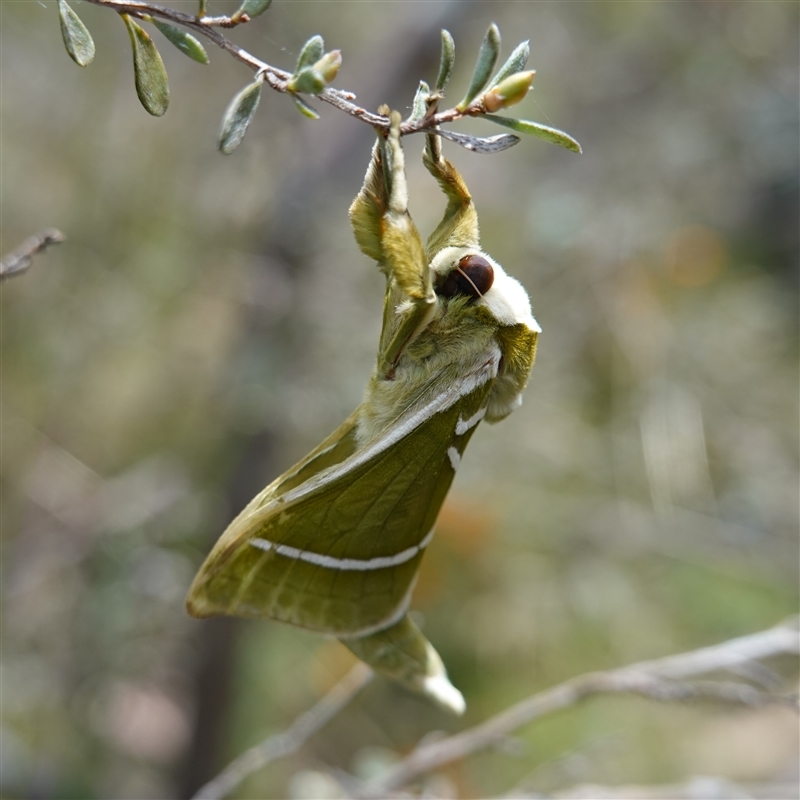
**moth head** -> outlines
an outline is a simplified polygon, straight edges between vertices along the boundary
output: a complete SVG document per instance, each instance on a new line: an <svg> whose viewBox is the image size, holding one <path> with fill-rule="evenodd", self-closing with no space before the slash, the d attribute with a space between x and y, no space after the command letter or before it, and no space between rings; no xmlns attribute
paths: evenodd
<svg viewBox="0 0 800 800"><path fill-rule="evenodd" d="M532 315L528 295L520 283L508 275L500 265L487 254L476 248L449 246L439 251L431 263L434 287L437 296L444 302L462 297L467 305L487 307L498 324L505 326L523 324L537 333L540 329Z"/></svg>
<svg viewBox="0 0 800 800"><path fill-rule="evenodd" d="M461 296L474 300L483 297L490 289L494 281L494 267L483 255L470 253L461 257L447 273L438 274L434 289L438 295L449 299L457 296Z"/></svg>

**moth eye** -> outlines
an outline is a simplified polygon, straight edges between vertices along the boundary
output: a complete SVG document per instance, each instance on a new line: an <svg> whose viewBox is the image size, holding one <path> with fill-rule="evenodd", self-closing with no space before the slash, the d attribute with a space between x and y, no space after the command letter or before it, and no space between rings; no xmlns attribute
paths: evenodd
<svg viewBox="0 0 800 800"><path fill-rule="evenodd" d="M445 297L464 296L475 298L481 297L491 288L494 278L493 268L485 258L477 255L467 255L460 259L456 267L447 276L437 290L438 294Z"/></svg>

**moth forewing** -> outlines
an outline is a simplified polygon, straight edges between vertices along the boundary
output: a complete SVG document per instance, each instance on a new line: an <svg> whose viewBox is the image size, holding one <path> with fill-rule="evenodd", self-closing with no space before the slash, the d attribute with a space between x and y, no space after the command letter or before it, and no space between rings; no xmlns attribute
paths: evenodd
<svg viewBox="0 0 800 800"><path fill-rule="evenodd" d="M196 575L187 597L186 604L188 612L194 617L204 617L233 612L225 610L227 604L212 603L207 595L207 586L212 576L224 568L231 556L232 549L242 539L248 537L248 532L262 524L286 492L310 479L324 469L343 460L356 450L355 436L358 414L357 410L311 452L261 491L230 524L218 540Z"/></svg>
<svg viewBox="0 0 800 800"><path fill-rule="evenodd" d="M192 613L265 616L321 632L351 636L371 632L396 620L406 609L408 594L437 515L454 475L452 450L462 453L474 427L465 423L485 406L500 354L486 364L395 419L393 424L340 462L326 467L279 496L267 493L260 503L251 504L230 526L198 575L189 598Z"/></svg>

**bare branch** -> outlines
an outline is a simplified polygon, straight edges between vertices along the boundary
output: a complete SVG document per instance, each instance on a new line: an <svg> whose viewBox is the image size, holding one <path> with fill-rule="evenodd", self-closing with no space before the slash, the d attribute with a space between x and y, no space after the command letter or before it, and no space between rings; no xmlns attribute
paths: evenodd
<svg viewBox="0 0 800 800"><path fill-rule="evenodd" d="M675 679L704 674L717 670L732 670L780 654L800 654L800 618L793 617L772 628L765 631L732 639L720 644L668 657L633 664L624 669Z"/></svg>
<svg viewBox="0 0 800 800"><path fill-rule="evenodd" d="M58 229L50 228L39 231L25 240L14 250L4 256L0 262L0 281L23 273L31 266L34 256L43 251L52 244L63 242L66 237Z"/></svg>
<svg viewBox="0 0 800 800"><path fill-rule="evenodd" d="M313 735L345 707L353 698L373 677L373 671L363 663L359 663L314 706L295 720L286 731L270 737L246 751L229 764L222 772L198 790L192 800L221 800L250 775L275 760L295 752Z"/></svg>
<svg viewBox="0 0 800 800"><path fill-rule="evenodd" d="M740 784L717 777L697 776L682 784L654 785L605 786L594 784L584 784L546 794L522 791L515 791L505 796L517 800L582 800L699 800L703 798L749 798L753 800L795 800L798 795L798 784L789 782L784 783Z"/></svg>
<svg viewBox="0 0 800 800"><path fill-rule="evenodd" d="M797 618L793 618L771 629L691 652L636 664L610 671L584 674L528 698L484 722L453 736L420 747L366 786L364 796L380 797L407 784L418 776L496 744L514 731L540 717L574 705L587 697L597 694L636 694L664 702L704 698L732 703L750 705L779 704L798 709L798 697L768 694L743 683L721 682L689 682L675 680L709 673L718 670L729 670L759 659L785 654L800 654L800 635Z"/></svg>

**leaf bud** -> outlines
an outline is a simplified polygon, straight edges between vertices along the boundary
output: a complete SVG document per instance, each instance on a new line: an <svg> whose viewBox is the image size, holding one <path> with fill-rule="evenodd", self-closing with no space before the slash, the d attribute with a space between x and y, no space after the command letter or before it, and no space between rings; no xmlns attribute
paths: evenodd
<svg viewBox="0 0 800 800"><path fill-rule="evenodd" d="M313 69L322 77L326 84L334 80L342 64L341 50L334 50L327 53L313 65Z"/></svg>
<svg viewBox="0 0 800 800"><path fill-rule="evenodd" d="M482 98L482 105L484 110L491 113L518 103L526 96L532 85L535 74L534 69L529 71L519 72L504 79L497 85L485 93Z"/></svg>
<svg viewBox="0 0 800 800"><path fill-rule="evenodd" d="M305 67L293 75L288 82L287 87L289 91L294 92L310 94L318 94L324 90L326 82L320 73L312 67Z"/></svg>

